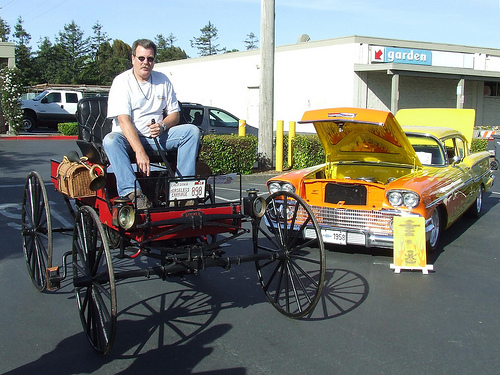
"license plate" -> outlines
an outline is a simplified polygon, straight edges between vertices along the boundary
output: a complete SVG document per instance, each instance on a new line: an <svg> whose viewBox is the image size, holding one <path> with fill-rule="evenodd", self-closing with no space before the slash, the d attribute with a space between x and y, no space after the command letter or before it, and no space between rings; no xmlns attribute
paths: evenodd
<svg viewBox="0 0 500 375"><path fill-rule="evenodd" d="M345 231L335 230L322 229L321 231L324 243L330 243L340 245L347 245L347 234ZM315 232L313 229L307 228L304 233L305 238L316 238Z"/></svg>
<svg viewBox="0 0 500 375"><path fill-rule="evenodd" d="M169 200L183 200L190 199L201 198L205 197L206 180L183 180L181 181L171 181L169 185Z"/></svg>
<svg viewBox="0 0 500 375"><path fill-rule="evenodd" d="M321 232L323 237L323 241L327 243L329 243L341 245L346 245L347 235L345 231L331 230L322 230Z"/></svg>

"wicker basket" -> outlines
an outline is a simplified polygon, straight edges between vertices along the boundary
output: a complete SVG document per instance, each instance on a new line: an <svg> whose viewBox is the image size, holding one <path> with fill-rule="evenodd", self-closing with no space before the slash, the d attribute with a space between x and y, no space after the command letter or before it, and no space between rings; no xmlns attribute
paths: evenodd
<svg viewBox="0 0 500 375"><path fill-rule="evenodd" d="M96 192L90 189L90 184L92 179L88 169L82 164L71 162L65 158L59 165L57 171L58 191L71 197L72 198L76 198L91 197L96 195Z"/></svg>

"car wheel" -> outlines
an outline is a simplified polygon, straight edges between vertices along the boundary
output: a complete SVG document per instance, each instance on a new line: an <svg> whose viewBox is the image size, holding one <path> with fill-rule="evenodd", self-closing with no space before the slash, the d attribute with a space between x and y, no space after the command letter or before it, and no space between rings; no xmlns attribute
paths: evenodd
<svg viewBox="0 0 500 375"><path fill-rule="evenodd" d="M476 218L481 216L482 210L483 198L484 190L483 185L480 185L477 194L474 204L470 207L469 211L468 211L471 216Z"/></svg>
<svg viewBox="0 0 500 375"><path fill-rule="evenodd" d="M431 228L429 239L427 243L427 247L430 252L436 250L440 238L442 225L441 222L441 211L439 207L436 207L431 216L431 220L430 225L432 225L432 230Z"/></svg>
<svg viewBox="0 0 500 375"><path fill-rule="evenodd" d="M23 119L22 126L22 130L27 131L31 131L35 129L36 127L36 122L34 116L30 114L25 114Z"/></svg>
<svg viewBox="0 0 500 375"><path fill-rule="evenodd" d="M497 160L495 159L490 162L490 168L493 170L498 170L499 164Z"/></svg>

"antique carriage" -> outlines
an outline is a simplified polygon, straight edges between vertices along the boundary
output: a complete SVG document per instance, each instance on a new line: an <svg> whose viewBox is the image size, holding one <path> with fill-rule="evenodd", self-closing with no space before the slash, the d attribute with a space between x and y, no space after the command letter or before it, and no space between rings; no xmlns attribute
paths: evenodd
<svg viewBox="0 0 500 375"><path fill-rule="evenodd" d="M108 354L114 342L118 309L116 287L122 279L157 276L164 280L177 276L196 274L203 269L216 266L228 269L243 262L254 262L260 283L268 299L277 310L291 318L301 318L311 313L320 298L325 275L325 253L319 227L307 204L294 193L282 192L262 198L255 189L248 189L246 195L242 195L242 179L233 175L215 176L200 163L196 176L180 178L173 175L172 166L176 161L159 147L149 156L154 165L150 177L138 177L136 182L151 202L151 206L140 210L132 202L118 198L114 175L101 146L101 140L110 130L110 124L106 117L106 97L84 98L78 104L79 137L77 143L83 155L72 152L60 160L51 160L51 180L56 190L62 193L66 205L74 220L73 227L53 227L46 185L37 172L31 172L26 179L22 205L22 235L24 252L29 274L35 287L41 291L58 289L65 278L72 277L78 307L84 331L94 350L101 355ZM61 265L55 265L53 237L59 233L72 233L71 248L63 254ZM113 263L114 259L147 257L155 262L144 268L114 270ZM244 235L251 236L253 251L246 255L231 255L231 246L220 246ZM217 198L220 185L238 180L239 197L231 200Z"/></svg>

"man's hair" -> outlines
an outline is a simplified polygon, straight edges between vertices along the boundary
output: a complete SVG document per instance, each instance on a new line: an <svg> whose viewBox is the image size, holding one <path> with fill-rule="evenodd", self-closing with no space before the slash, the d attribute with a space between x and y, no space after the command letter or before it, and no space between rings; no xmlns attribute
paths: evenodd
<svg viewBox="0 0 500 375"><path fill-rule="evenodd" d="M136 50L138 46L140 46L146 49L153 49L154 55L156 56L157 51L157 47L155 43L152 41L148 39L138 39L133 43L132 50L132 55L135 56L136 56Z"/></svg>

